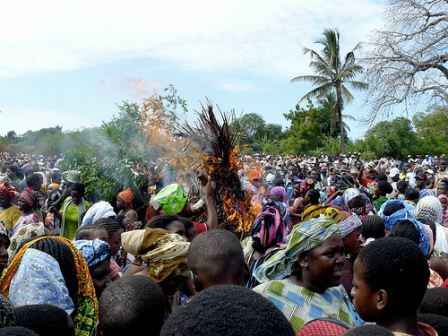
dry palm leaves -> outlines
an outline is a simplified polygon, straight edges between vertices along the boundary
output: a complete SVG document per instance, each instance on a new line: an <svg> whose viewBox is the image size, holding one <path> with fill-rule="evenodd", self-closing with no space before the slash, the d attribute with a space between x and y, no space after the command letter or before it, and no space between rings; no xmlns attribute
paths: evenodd
<svg viewBox="0 0 448 336"><path fill-rule="evenodd" d="M202 106L202 110L198 114L198 119L195 125L185 124L180 130L180 135L190 139L191 143L191 150L203 152L202 167L212 179L215 184L215 199L217 208L219 224L228 227L232 227L238 232L246 233L250 231L255 216L251 208L250 196L245 193L242 187L238 172L241 168L237 146L237 135L231 129L232 114L226 114L220 111L220 120L216 117L212 105Z"/></svg>

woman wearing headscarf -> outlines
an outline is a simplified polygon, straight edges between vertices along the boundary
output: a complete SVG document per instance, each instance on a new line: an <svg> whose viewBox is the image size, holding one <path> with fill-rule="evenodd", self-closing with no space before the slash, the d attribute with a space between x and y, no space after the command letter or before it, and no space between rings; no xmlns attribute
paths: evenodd
<svg viewBox="0 0 448 336"><path fill-rule="evenodd" d="M23 245L14 257L5 272L0 282L0 289L3 295L8 298L12 306L21 306L35 304L50 304L65 310L72 318L75 323L75 336L94 336L98 310L94 285L90 275L88 265L85 259L70 241L62 237L47 236L35 239Z"/></svg>
<svg viewBox="0 0 448 336"><path fill-rule="evenodd" d="M419 200L414 210L416 218L425 222L425 224L432 225L435 230L434 234L435 238L434 251L437 254L442 254L440 253L448 254L448 229L441 225L443 218L443 208L442 204L438 198L434 196L425 196Z"/></svg>
<svg viewBox="0 0 448 336"><path fill-rule="evenodd" d="M38 223L42 221L39 213L36 208L37 206L37 200L33 192L26 190L19 195L18 201L18 206L21 211L21 215L9 233L11 237L15 235L23 226L34 223Z"/></svg>
<svg viewBox="0 0 448 336"><path fill-rule="evenodd" d="M7 182L2 182L4 183L0 183L0 221L4 223L6 230L10 231L16 222L17 222L21 215L20 209L12 203L12 202L16 196L16 192L14 187Z"/></svg>
<svg viewBox="0 0 448 336"><path fill-rule="evenodd" d="M344 321L352 327L363 324L354 308L347 293L340 283L344 261L343 250L343 242L339 234L339 226L334 220L325 216L316 219L312 219L293 228L286 246L270 256L255 271L255 276L261 284L253 289L264 296L276 305L285 315L290 322L295 332L299 331L306 322L319 318L331 318Z"/></svg>
<svg viewBox="0 0 448 336"><path fill-rule="evenodd" d="M13 258L14 256L24 243L41 236L43 236L46 234L45 225L41 222L37 223L32 223L22 226L15 234L11 236L10 242L8 250L8 254L10 258Z"/></svg>
<svg viewBox="0 0 448 336"><path fill-rule="evenodd" d="M137 271L137 274L145 275L161 286L165 294L170 300L173 305L185 303L191 294L191 273L187 267L186 258L190 244L185 238L177 234L171 233L162 229L154 229L146 228L146 229L130 231L122 234L122 244L125 251L136 257L135 266L140 267L129 272L133 273Z"/></svg>
<svg viewBox="0 0 448 336"><path fill-rule="evenodd" d="M138 219L137 213L134 209L134 204L133 206L134 199L134 195L131 189L132 188L128 188L118 193L116 203L119 210L118 216L122 217L124 222L126 222L126 231L135 229L134 224Z"/></svg>
<svg viewBox="0 0 448 336"><path fill-rule="evenodd" d="M92 279L94 284L97 297L100 297L103 291L111 280L110 275L111 272L110 265L111 254L109 245L105 242L96 238L95 240L79 240L74 242L75 247L79 250L87 262Z"/></svg>
<svg viewBox="0 0 448 336"><path fill-rule="evenodd" d="M85 190L84 185L80 183L73 183L70 188L70 196L66 198L62 206L60 212L61 218L61 229L60 231L62 236L70 240L74 240L78 227L81 225L82 219L85 214L90 206L89 202L85 200L84 196Z"/></svg>

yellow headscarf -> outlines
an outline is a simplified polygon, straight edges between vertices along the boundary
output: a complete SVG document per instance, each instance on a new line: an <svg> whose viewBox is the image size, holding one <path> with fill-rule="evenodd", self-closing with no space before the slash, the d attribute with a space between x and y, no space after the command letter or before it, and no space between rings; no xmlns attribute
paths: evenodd
<svg viewBox="0 0 448 336"><path fill-rule="evenodd" d="M161 282L174 272L179 271L183 272L186 268L186 258L190 243L180 235L172 233L162 229L154 229L148 228L146 229L129 231L122 234L122 245L125 251L135 256L139 257L148 264L148 275L154 282Z"/></svg>

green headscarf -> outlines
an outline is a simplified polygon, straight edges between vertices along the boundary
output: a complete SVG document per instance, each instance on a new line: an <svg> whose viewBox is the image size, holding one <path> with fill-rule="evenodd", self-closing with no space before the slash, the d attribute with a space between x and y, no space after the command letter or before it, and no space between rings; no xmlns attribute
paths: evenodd
<svg viewBox="0 0 448 336"><path fill-rule="evenodd" d="M169 215L175 215L181 212L184 208L187 202L187 195L181 185L175 183L169 185L165 187L158 193L152 198L150 202L152 207L157 210L161 208L164 214Z"/></svg>
<svg viewBox="0 0 448 336"><path fill-rule="evenodd" d="M320 246L323 242L340 231L337 224L333 219L322 215L321 217L309 220L299 224L294 227L289 236L288 242L286 246L281 248L266 259L261 265L256 268L254 275L257 280L262 283L272 280L278 280L283 279L291 275L294 264L301 253L309 251L316 247Z"/></svg>

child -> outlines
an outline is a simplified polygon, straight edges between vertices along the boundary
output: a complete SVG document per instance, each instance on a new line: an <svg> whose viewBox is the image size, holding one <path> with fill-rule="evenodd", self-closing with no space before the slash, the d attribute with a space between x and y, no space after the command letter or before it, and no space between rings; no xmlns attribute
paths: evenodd
<svg viewBox="0 0 448 336"><path fill-rule="evenodd" d="M425 257L416 244L408 239L399 237L389 237L377 240L366 246L360 253L354 264L354 276L352 294L355 306L363 319L369 322L374 322L390 330L396 335L422 335L433 336L438 334L431 326L417 321L417 311L425 293L430 274L428 264Z"/></svg>
<svg viewBox="0 0 448 336"><path fill-rule="evenodd" d="M195 285L197 290L204 289L216 285L232 284L235 285L244 285L248 272L244 260L243 251L239 239L231 232L224 230L216 229L198 235L193 241L190 246L187 259L189 268L192 270L196 277Z"/></svg>

